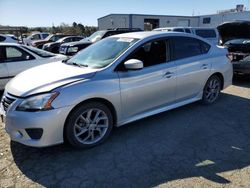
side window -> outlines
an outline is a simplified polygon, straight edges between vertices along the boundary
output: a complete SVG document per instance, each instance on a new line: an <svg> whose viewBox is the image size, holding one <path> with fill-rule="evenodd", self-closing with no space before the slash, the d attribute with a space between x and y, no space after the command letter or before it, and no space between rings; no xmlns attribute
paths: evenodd
<svg viewBox="0 0 250 188"><path fill-rule="evenodd" d="M6 57L5 48L2 46L0 46L0 63L4 61Z"/></svg>
<svg viewBox="0 0 250 188"><path fill-rule="evenodd" d="M0 36L0 42L6 41L5 40L6 38L2 36Z"/></svg>
<svg viewBox="0 0 250 188"><path fill-rule="evenodd" d="M180 28L175 28L177 29L173 29L173 31L178 32L184 32L184 30Z"/></svg>
<svg viewBox="0 0 250 188"><path fill-rule="evenodd" d="M159 64L164 63L168 61L170 56L169 51L168 45L168 41L164 40L157 40L159 41L155 41L149 42L145 44L139 48L126 59L136 59L140 60L144 63L144 67L147 67Z"/></svg>
<svg viewBox="0 0 250 188"><path fill-rule="evenodd" d="M216 38L216 34L215 30L211 29L202 29L194 31L196 32L196 36L197 35L204 38Z"/></svg>
<svg viewBox="0 0 250 188"><path fill-rule="evenodd" d="M117 34L116 32L110 32L112 31L108 32L102 37L104 38Z"/></svg>
<svg viewBox="0 0 250 188"><path fill-rule="evenodd" d="M200 41L201 48L202 50L203 55L204 54L208 53L209 49L210 51L211 46L208 44L202 41Z"/></svg>
<svg viewBox="0 0 250 188"><path fill-rule="evenodd" d="M73 41L72 38L67 38L62 41L65 43Z"/></svg>
<svg viewBox="0 0 250 188"><path fill-rule="evenodd" d="M174 38L173 39L173 43L174 59L176 60L184 58L186 58L203 54L203 51L200 44L200 40L194 38L186 37L176 37Z"/></svg>
<svg viewBox="0 0 250 188"><path fill-rule="evenodd" d="M185 29L186 34L187 33L191 33L190 29Z"/></svg>
<svg viewBox="0 0 250 188"><path fill-rule="evenodd" d="M40 34L35 34L34 36L33 34L32 40L37 40L41 39Z"/></svg>
<svg viewBox="0 0 250 188"><path fill-rule="evenodd" d="M44 38L48 37L49 34L42 34L43 39L46 39Z"/></svg>
<svg viewBox="0 0 250 188"><path fill-rule="evenodd" d="M6 47L6 61L10 62L11 61L24 61L34 59L34 57L26 52L22 50L15 47Z"/></svg>

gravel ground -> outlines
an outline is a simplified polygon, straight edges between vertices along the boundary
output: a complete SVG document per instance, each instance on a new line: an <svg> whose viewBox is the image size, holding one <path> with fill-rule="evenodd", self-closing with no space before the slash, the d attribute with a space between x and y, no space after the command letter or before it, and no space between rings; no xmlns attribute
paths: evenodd
<svg viewBox="0 0 250 188"><path fill-rule="evenodd" d="M86 150L75 150L66 145L62 145L40 149L28 147L11 141L0 123L0 187L124 187L193 187L250 187L250 79L237 79L232 86L224 91L217 103L209 106L202 106L199 102L138 121L114 130L113 134L107 142L95 148Z"/></svg>

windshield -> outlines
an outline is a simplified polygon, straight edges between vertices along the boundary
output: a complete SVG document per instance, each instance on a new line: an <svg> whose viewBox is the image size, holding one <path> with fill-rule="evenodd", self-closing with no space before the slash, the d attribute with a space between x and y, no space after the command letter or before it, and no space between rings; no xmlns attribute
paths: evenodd
<svg viewBox="0 0 250 188"><path fill-rule="evenodd" d="M98 31L94 33L87 39L93 43L98 41L102 39L102 38L106 32L107 31Z"/></svg>
<svg viewBox="0 0 250 188"><path fill-rule="evenodd" d="M22 47L31 52L41 57L45 57L43 58L50 57L54 57L55 55L55 54L42 50L34 47L28 46L22 46Z"/></svg>
<svg viewBox="0 0 250 188"><path fill-rule="evenodd" d="M73 64L86 67L97 68L102 68L107 66L111 63L127 49L137 41L140 39L128 38L123 38L111 37L113 38L108 38L100 41L92 45L81 51L66 62L69 64Z"/></svg>

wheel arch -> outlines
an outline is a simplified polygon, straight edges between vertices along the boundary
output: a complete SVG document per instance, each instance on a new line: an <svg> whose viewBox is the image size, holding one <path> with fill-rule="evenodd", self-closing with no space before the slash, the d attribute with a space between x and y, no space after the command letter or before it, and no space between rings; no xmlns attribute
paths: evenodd
<svg viewBox="0 0 250 188"><path fill-rule="evenodd" d="M68 140L66 139L65 138L65 127L67 126L65 126L67 122L69 117L75 109L82 105L86 103L94 102L98 102L103 104L107 106L111 112L112 113L114 126L116 126L117 122L117 114L116 110L114 106L109 100L102 98L89 98L91 99L87 99L79 103L73 107L67 116L67 117L64 123L63 132L64 141Z"/></svg>
<svg viewBox="0 0 250 188"><path fill-rule="evenodd" d="M223 74L219 72L216 72L212 74L209 78L213 76L217 76L221 81L221 90L223 90L224 86L224 78Z"/></svg>

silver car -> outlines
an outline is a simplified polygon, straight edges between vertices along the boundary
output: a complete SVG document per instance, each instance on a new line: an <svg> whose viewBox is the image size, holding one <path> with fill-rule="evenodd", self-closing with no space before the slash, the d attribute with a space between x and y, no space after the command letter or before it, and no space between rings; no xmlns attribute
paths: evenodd
<svg viewBox="0 0 250 188"><path fill-rule="evenodd" d="M18 75L7 84L1 103L1 113L2 119L5 123L5 128L11 139L26 145L37 147L43 147L62 143L67 140L72 146L80 148L92 147L104 141L110 134L114 126L120 126L136 120L200 100L206 104L214 103L218 98L221 90L232 84L232 65L226 57L227 50L211 44L205 40L190 34L170 32L137 32L113 36L100 41L82 51L77 55L66 61L49 64L30 69Z"/></svg>

